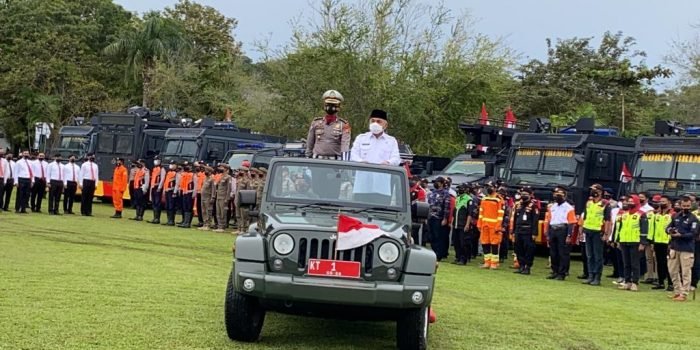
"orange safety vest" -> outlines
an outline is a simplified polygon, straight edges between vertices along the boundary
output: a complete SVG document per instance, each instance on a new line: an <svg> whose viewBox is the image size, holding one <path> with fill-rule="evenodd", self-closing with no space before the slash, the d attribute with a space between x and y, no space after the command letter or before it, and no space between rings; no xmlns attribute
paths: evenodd
<svg viewBox="0 0 700 350"><path fill-rule="evenodd" d="M171 191L174 189L176 181L176 172L174 171L168 171L166 174L164 181L164 191Z"/></svg>
<svg viewBox="0 0 700 350"><path fill-rule="evenodd" d="M478 228L484 227L501 228L504 217L504 213L503 204L499 198L495 197L486 197L481 200L479 211L479 215L477 223Z"/></svg>
<svg viewBox="0 0 700 350"><path fill-rule="evenodd" d="M143 184L145 179L144 178L146 174L146 170L143 168L141 168L136 171L134 178L133 184L133 188L136 189L140 188Z"/></svg>
<svg viewBox="0 0 700 350"><path fill-rule="evenodd" d="M113 188L114 188L120 191L125 191L127 188L128 175L125 167L123 166L118 166L114 168L113 183Z"/></svg>
<svg viewBox="0 0 700 350"><path fill-rule="evenodd" d="M152 169L151 176L151 180L150 187L152 188L156 188L157 190L157 187L160 182L161 167L160 166L156 166Z"/></svg>
<svg viewBox="0 0 700 350"><path fill-rule="evenodd" d="M205 172L198 172L196 175L196 187L195 187L197 192L200 193L204 182L206 178L206 175L203 173Z"/></svg>
<svg viewBox="0 0 700 350"><path fill-rule="evenodd" d="M180 190L184 193L191 193L194 188L193 175L195 175L190 172L184 172L181 174L180 183Z"/></svg>

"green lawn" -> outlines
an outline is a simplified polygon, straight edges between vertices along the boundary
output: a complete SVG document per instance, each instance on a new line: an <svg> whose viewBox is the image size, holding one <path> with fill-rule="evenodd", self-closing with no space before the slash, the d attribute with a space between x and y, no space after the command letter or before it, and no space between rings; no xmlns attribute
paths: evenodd
<svg viewBox="0 0 700 350"><path fill-rule="evenodd" d="M122 219L118 221L107 218L113 212L109 205L95 205L96 217L0 214L0 349L301 349L391 349L394 345L394 325L390 323L341 322L268 314L260 343L251 345L231 342L226 336L223 324L223 297L231 263L232 235L164 227ZM432 349L647 349L700 348L700 302L675 303L666 298L666 292L652 291L645 285L639 293L617 291L607 278L604 287L581 286L575 278L564 282L545 280L544 260L539 260L533 276L513 275L509 269L490 271L444 264L439 267L434 305L439 321L431 327L429 341ZM572 271L580 272L580 262L574 261Z"/></svg>

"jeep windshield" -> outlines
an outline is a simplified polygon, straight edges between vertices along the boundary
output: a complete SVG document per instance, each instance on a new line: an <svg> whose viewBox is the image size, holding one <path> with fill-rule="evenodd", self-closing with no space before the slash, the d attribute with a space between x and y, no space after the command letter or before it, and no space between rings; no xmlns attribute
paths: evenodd
<svg viewBox="0 0 700 350"><path fill-rule="evenodd" d="M407 186L406 179L403 173L391 167L381 168L360 166L356 163L335 164L287 162L277 161L272 169L267 191L267 202L296 205L315 204L321 206L325 203L331 208L336 207L355 208L372 210L403 211L407 206L406 193Z"/></svg>
<svg viewBox="0 0 700 350"><path fill-rule="evenodd" d="M85 136L61 136L59 145L57 150L63 157L67 157L72 154L78 156L78 158L82 158L86 154L89 147L89 138Z"/></svg>
<svg viewBox="0 0 700 350"><path fill-rule="evenodd" d="M467 160L456 160L451 163L443 172L444 174L449 175L459 174L470 175L485 175L485 165L483 161L479 161L466 159Z"/></svg>
<svg viewBox="0 0 700 350"><path fill-rule="evenodd" d="M700 155L648 153L650 154L643 154L638 160L634 173L634 185L633 187L635 191L643 191L662 192L671 195L685 191L696 191L700 186Z"/></svg>
<svg viewBox="0 0 700 350"><path fill-rule="evenodd" d="M182 161L184 160L189 161L194 161L197 156L199 150L199 146L195 140L166 140L162 148L161 157L165 163L171 160Z"/></svg>
<svg viewBox="0 0 700 350"><path fill-rule="evenodd" d="M515 150L510 172L506 181L511 185L540 185L547 186L552 184L563 185L570 185L574 183L576 174L577 164L572 150L567 150L549 149L545 150L524 148Z"/></svg>

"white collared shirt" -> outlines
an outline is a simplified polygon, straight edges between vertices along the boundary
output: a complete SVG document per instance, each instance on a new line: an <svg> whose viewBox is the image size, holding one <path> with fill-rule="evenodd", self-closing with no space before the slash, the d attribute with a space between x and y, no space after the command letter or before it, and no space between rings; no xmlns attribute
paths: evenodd
<svg viewBox="0 0 700 350"><path fill-rule="evenodd" d="M67 182L70 181L78 183L81 183L80 174L80 168L75 163L71 163L69 162L63 166L63 177L64 185L67 185Z"/></svg>
<svg viewBox="0 0 700 350"><path fill-rule="evenodd" d="M19 179L22 178L30 179L33 183L35 174L34 175L30 160L23 158L18 160L15 164L15 169L13 172L15 184L17 184Z"/></svg>
<svg viewBox="0 0 700 350"><path fill-rule="evenodd" d="M397 166L401 163L397 140L385 132L378 137L374 136L370 131L357 136L352 146L350 160L357 162L365 162L375 164L381 164L388 161L388 165Z"/></svg>
<svg viewBox="0 0 700 350"><path fill-rule="evenodd" d="M47 166L47 176L46 174L47 181L64 181L63 169L63 165L59 162L54 161Z"/></svg>
<svg viewBox="0 0 700 350"><path fill-rule="evenodd" d="M32 167L33 176L36 178L42 178L46 179L47 177L47 167L48 163L46 161L37 159L29 162Z"/></svg>
<svg viewBox="0 0 700 350"><path fill-rule="evenodd" d="M639 209L645 214L654 210L652 206L647 203Z"/></svg>
<svg viewBox="0 0 700 350"><path fill-rule="evenodd" d="M87 161L82 164L80 171L81 184L85 180L92 180L96 182L98 181L99 177L98 165L91 161Z"/></svg>
<svg viewBox="0 0 700 350"><path fill-rule="evenodd" d="M567 224L575 222L574 207L567 202L563 202L562 204L554 203L550 206L550 225L556 225Z"/></svg>
<svg viewBox="0 0 700 350"><path fill-rule="evenodd" d="M9 180L10 176L10 165L8 161L4 157L0 157L0 170L2 170L2 177L6 183Z"/></svg>

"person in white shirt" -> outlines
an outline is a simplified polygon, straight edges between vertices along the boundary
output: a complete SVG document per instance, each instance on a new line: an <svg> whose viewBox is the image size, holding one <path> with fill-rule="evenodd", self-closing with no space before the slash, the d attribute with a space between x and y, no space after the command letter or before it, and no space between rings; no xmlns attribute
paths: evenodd
<svg viewBox="0 0 700 350"><path fill-rule="evenodd" d="M96 185L99 180L98 176L99 172L98 165L94 163L95 159L94 154L90 153L87 157L87 161L82 164L80 172L81 186L82 191L81 198L81 215L86 216L92 216L92 204Z"/></svg>
<svg viewBox="0 0 700 350"><path fill-rule="evenodd" d="M64 191L63 212L65 214L73 215L74 214L72 210L75 196L77 191L78 185L81 181L80 176L80 167L74 163L76 159L75 155L70 155L68 163L64 165L63 170Z"/></svg>
<svg viewBox="0 0 700 350"><path fill-rule="evenodd" d="M21 214L27 214L26 210L28 206L32 187L34 182L34 176L32 167L29 158L29 152L25 150L22 154L22 158L17 161L15 165L14 178L15 185L18 189L15 207L15 212Z"/></svg>
<svg viewBox="0 0 700 350"><path fill-rule="evenodd" d="M1 212L4 205L4 188L8 178L11 177L10 171L10 167L9 163L5 158L5 150L0 148L0 210Z"/></svg>
<svg viewBox="0 0 700 350"><path fill-rule="evenodd" d="M61 195L64 189L64 172L61 155L56 153L52 161L47 167L46 172L46 177L49 183L49 194L48 198L49 202L49 209L48 211L49 215L60 215L58 211Z"/></svg>
<svg viewBox="0 0 700 350"><path fill-rule="evenodd" d="M9 204L13 189L14 189L14 174L16 165L13 159L13 154L9 152L5 156L5 163L7 164L7 168L9 172L4 174L4 187L0 188L0 197L4 197L0 201L2 204L0 207L3 211L8 212L9 210Z"/></svg>
<svg viewBox="0 0 700 350"><path fill-rule="evenodd" d="M373 110L369 118L369 132L363 133L357 136L353 144L350 157L351 161L393 166L398 166L401 162L398 146L396 139L385 132L388 126L387 113L382 110ZM354 186L353 190L354 200L366 203L391 204L392 187L397 184L392 184L391 174L384 174L358 171L355 176Z"/></svg>
<svg viewBox="0 0 700 350"><path fill-rule="evenodd" d="M33 159L30 163L31 164L34 177L34 183L31 190L31 208L32 212L40 213L43 199L46 194L47 180L47 175L46 177L48 163L45 160L45 153L39 153L37 159Z"/></svg>

